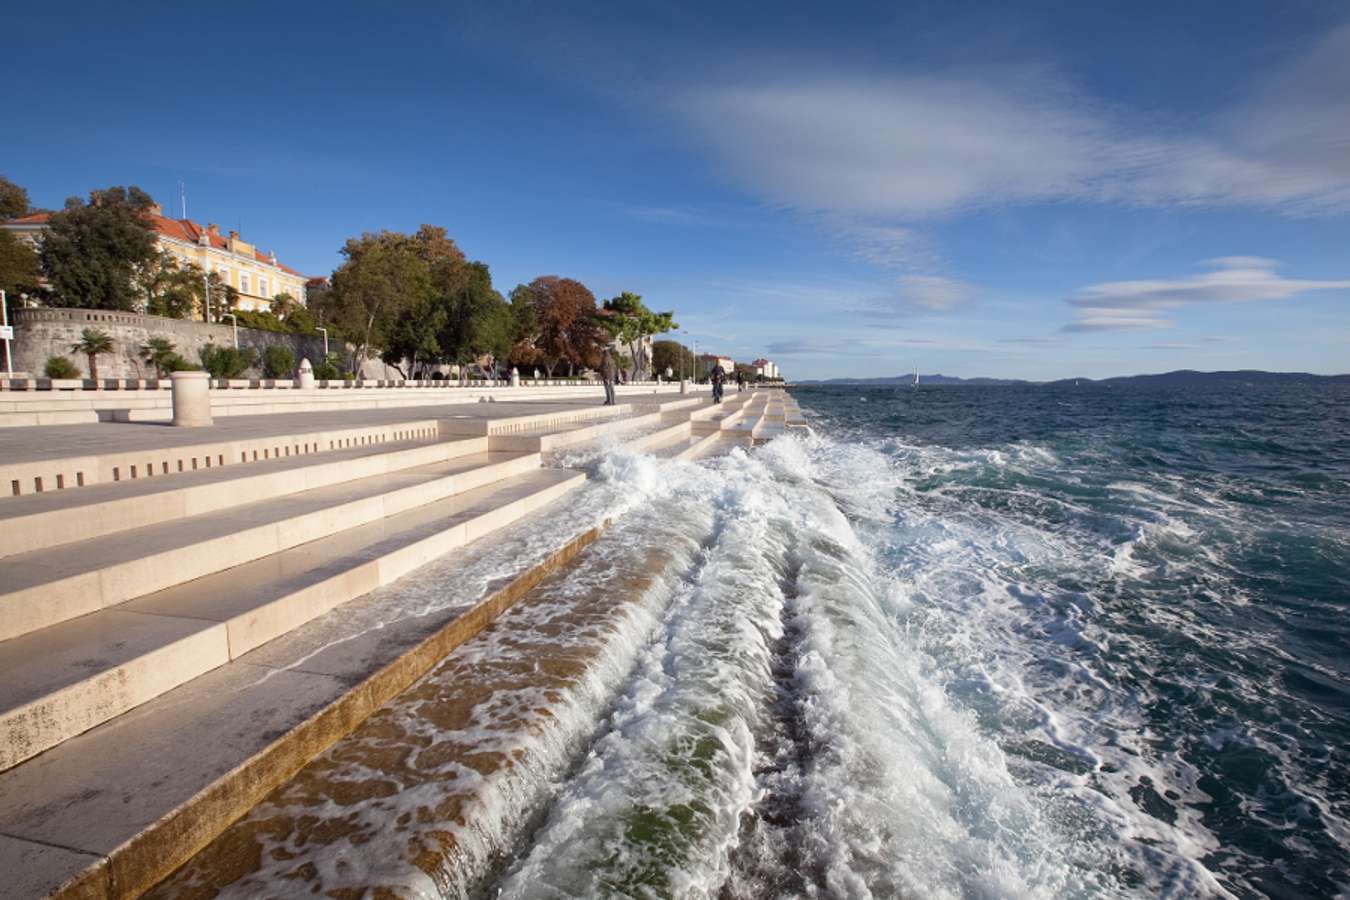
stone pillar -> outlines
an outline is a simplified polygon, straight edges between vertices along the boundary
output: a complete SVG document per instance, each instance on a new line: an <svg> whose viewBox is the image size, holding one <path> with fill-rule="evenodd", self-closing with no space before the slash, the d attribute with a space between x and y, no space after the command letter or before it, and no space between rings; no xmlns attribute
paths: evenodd
<svg viewBox="0 0 1350 900"><path fill-rule="evenodd" d="M206 372L190 371L171 373L173 416L172 425L186 427L209 426L213 424L210 401L210 377Z"/></svg>
<svg viewBox="0 0 1350 900"><path fill-rule="evenodd" d="M512 388L516 388L520 386L520 376L517 368L513 367L510 373L510 385Z"/></svg>
<svg viewBox="0 0 1350 900"><path fill-rule="evenodd" d="M315 385L315 378L313 374L313 368L308 358L303 358L299 367L298 387L302 389L312 389Z"/></svg>
<svg viewBox="0 0 1350 900"><path fill-rule="evenodd" d="M689 393L690 389L690 385L688 379L682 379L680 383L680 393L685 394Z"/></svg>

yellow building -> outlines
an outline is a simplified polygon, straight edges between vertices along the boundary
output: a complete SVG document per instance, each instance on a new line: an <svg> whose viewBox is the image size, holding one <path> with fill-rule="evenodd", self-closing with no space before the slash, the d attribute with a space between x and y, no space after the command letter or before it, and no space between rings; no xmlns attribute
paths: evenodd
<svg viewBox="0 0 1350 900"><path fill-rule="evenodd" d="M145 213L156 234L160 249L176 258L182 264L193 263L206 272L216 272L220 280L239 291L239 309L267 311L274 296L285 293L303 305L306 301L306 276L279 262L274 253L263 253L253 245L242 240L234 230L222 237L216 224L201 225L189 219L173 219L163 216L161 208L156 205ZM39 213L8 222L1 226L36 245L47 227L48 213Z"/></svg>

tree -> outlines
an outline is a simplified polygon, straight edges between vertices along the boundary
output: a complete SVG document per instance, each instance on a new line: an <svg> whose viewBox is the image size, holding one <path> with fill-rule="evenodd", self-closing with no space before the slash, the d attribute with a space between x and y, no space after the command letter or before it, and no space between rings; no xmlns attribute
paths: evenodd
<svg viewBox="0 0 1350 900"><path fill-rule="evenodd" d="M31 294L39 291L40 272L38 255L27 242L8 231L0 231L0 290L6 291L11 297L18 294Z"/></svg>
<svg viewBox="0 0 1350 900"><path fill-rule="evenodd" d="M27 215L31 211L30 200L26 190L0 175L0 223Z"/></svg>
<svg viewBox="0 0 1350 900"><path fill-rule="evenodd" d="M157 262L156 240L144 212L153 202L140 188L114 188L91 192L88 203L70 197L62 211L52 214L40 251L41 264L58 304L75 307L126 310L136 309L141 295L137 283L138 276Z"/></svg>
<svg viewBox="0 0 1350 900"><path fill-rule="evenodd" d="M181 359L176 352L173 343L164 338L152 338L140 347L141 358L155 369L157 377L162 379L167 372L173 371L172 367L175 360Z"/></svg>
<svg viewBox="0 0 1350 900"><path fill-rule="evenodd" d="M635 369L634 374L635 380L644 380L650 362L642 346L644 338L668 332L678 327L673 320L673 311L656 313L648 309L642 301L641 296L630 292L625 292L605 302L599 321L601 326L612 338L628 346Z"/></svg>
<svg viewBox="0 0 1350 900"><path fill-rule="evenodd" d="M415 240L402 233L383 231L348 240L342 251L345 261L334 273L332 286L333 300L330 308L335 323L354 343L351 369L356 372L372 347L386 347L393 328L405 311L426 301L431 295L430 267L426 258L433 250L418 246Z"/></svg>
<svg viewBox="0 0 1350 900"><path fill-rule="evenodd" d="M270 302L269 309L272 315L283 321L301 307L294 297L288 293L284 292L274 296Z"/></svg>
<svg viewBox="0 0 1350 900"><path fill-rule="evenodd" d="M538 316L533 297L528 286L522 284L511 290L509 307L511 316L511 347L509 351L509 362L519 366L540 364L543 360L543 355L536 345L539 334Z"/></svg>
<svg viewBox="0 0 1350 900"><path fill-rule="evenodd" d="M536 317L538 332L534 343L551 378L557 365L567 363L569 376L577 367L596 365L604 338L595 321L597 310L594 295L580 281L554 276L541 276L528 284L528 292Z"/></svg>
<svg viewBox="0 0 1350 900"><path fill-rule="evenodd" d="M205 272L195 263L182 264L169 253L161 253L155 263L141 272L138 280L145 296L145 308L148 313L178 319L190 318L204 303L204 286Z"/></svg>
<svg viewBox="0 0 1350 900"><path fill-rule="evenodd" d="M461 366L462 373L465 366L487 356L489 367L495 372L498 359L507 356L511 349L512 329L511 307L492 286L489 267L484 263L475 261L461 263L443 270L449 281L442 285L445 317L438 339L444 358Z"/></svg>
<svg viewBox="0 0 1350 900"><path fill-rule="evenodd" d="M696 358L689 348L673 340L659 340L652 343L652 367L655 372L663 374L668 368L674 378L691 377L696 371Z"/></svg>
<svg viewBox="0 0 1350 900"><path fill-rule="evenodd" d="M97 355L109 353L113 350L114 344L111 336L97 329L85 328L82 332L82 339L71 346L71 351L85 354L89 364L89 378L98 381L97 360Z"/></svg>
<svg viewBox="0 0 1350 900"><path fill-rule="evenodd" d="M202 312L204 321L222 321L223 314L235 312L238 303L239 293L234 287L223 281L215 270L205 276L206 285L203 300Z"/></svg>

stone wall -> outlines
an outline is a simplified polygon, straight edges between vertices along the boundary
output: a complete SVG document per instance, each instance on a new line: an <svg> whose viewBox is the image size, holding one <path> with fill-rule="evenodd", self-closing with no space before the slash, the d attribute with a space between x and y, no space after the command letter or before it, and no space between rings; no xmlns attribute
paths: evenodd
<svg viewBox="0 0 1350 900"><path fill-rule="evenodd" d="M71 345L78 342L84 328L94 328L112 336L115 351L98 357L99 376L111 378L145 378L154 376L153 368L140 359L140 349L150 338L161 337L172 342L177 352L191 363L198 364L198 351L208 343L225 348L233 345L233 326L114 311L61 308L10 309L11 324L15 326L15 339L12 345L14 371L41 377L50 356L65 356L87 377L88 360L85 356L71 351ZM304 357L316 364L323 356L323 336L296 335L239 327L239 347L256 349L260 357L266 346L285 345L294 352L297 364ZM363 367L363 376L370 378L389 378L398 376L376 360ZM334 341L329 348L342 353L347 348Z"/></svg>

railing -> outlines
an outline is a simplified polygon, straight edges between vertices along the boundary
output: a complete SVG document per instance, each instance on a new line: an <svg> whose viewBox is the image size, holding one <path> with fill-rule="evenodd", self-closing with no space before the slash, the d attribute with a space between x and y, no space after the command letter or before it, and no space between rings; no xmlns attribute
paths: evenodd
<svg viewBox="0 0 1350 900"><path fill-rule="evenodd" d="M170 379L128 379L118 378L82 379L12 378L0 380L0 391L164 391L172 389ZM497 390L511 388L508 380L472 380L462 383L455 379L429 380L356 379L345 380L315 380L315 388L333 390L376 389L442 389ZM221 390L241 390L298 389L296 379L212 379L211 388ZM599 380L567 379L521 379L520 387L599 387ZM627 387L648 387L679 384L675 382L627 382Z"/></svg>

